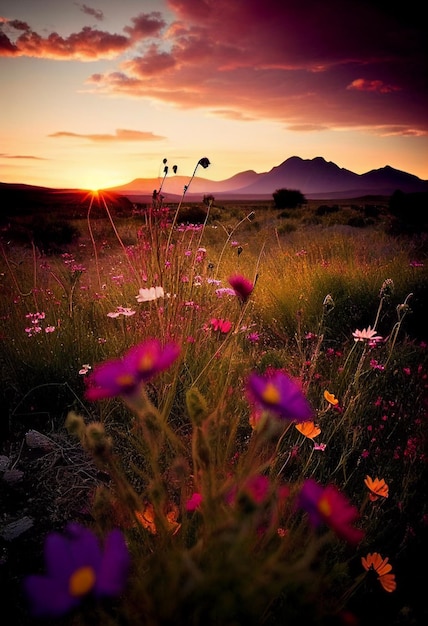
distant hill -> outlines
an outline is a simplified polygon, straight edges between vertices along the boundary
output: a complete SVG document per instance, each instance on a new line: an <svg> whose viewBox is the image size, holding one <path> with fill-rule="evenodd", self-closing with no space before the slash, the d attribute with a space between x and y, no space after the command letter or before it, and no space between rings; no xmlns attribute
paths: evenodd
<svg viewBox="0 0 428 626"><path fill-rule="evenodd" d="M307 160L294 156L265 173L257 173L252 170L244 171L222 181L214 181L204 178L194 177L186 193L186 198L191 201L200 201L203 195L211 194L218 200L271 200L273 192L282 188L298 190L309 199L332 200L344 200L369 196L390 196L398 190L404 193L417 193L428 192L428 182L408 173L386 166L360 175L319 157ZM89 206L90 194L89 190L69 189L55 189L19 184L0 183L0 218L8 213L23 214L53 210L57 207L66 207L68 215L81 215L83 206ZM154 191L159 191L160 185L166 201L177 202L182 198L185 186L190 182L190 176L172 175L164 178L136 179L124 185L103 190L109 194L109 206L113 206L128 213L133 202L150 202ZM104 212L102 203L99 199L94 202L94 211Z"/></svg>
<svg viewBox="0 0 428 626"><path fill-rule="evenodd" d="M19 215L31 215L36 214L41 216L66 209L67 217L80 217L85 215L91 200L91 196L89 190L71 189L57 189L21 184L0 183L0 219L6 216ZM132 207L131 201L125 196L112 193L109 196L109 205L128 213ZM99 214L104 215L105 211L99 198L95 198L93 204L93 215Z"/></svg>
<svg viewBox="0 0 428 626"><path fill-rule="evenodd" d="M306 160L293 156L268 172L258 174L252 170L239 173L232 177L222 181L212 181L208 179L195 177L192 182L185 196L189 197L198 194L213 194L216 198L231 199L271 198L276 189L284 188L300 190L307 198L322 199L347 199L371 195L379 195L388 196L399 190L405 193L411 193L428 191L428 181L388 166L359 175L349 170L339 167L332 162L328 162L322 157ZM159 189L159 179L146 179L138 178L127 184L109 189L134 200L137 196L148 196ZM163 183L162 192L166 197L183 195L184 188L189 182L189 177L176 175L166 178Z"/></svg>

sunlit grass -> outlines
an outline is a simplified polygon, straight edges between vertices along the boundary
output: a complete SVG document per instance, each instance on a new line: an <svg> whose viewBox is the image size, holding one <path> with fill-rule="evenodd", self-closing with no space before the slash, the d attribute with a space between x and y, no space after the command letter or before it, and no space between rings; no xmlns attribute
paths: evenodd
<svg viewBox="0 0 428 626"><path fill-rule="evenodd" d="M37 419L37 428L71 437L63 431L66 414L74 416L73 429L102 475L88 504L88 525L101 534L118 525L126 535L135 566L129 588L117 610L126 624L159 623L225 624L230 613L250 624L299 623L303 617L323 625L349 607L358 613L358 602L372 596L361 585L361 557L375 550L387 555L406 576L406 552L424 531L420 494L426 474L426 333L421 321L428 277L422 249L405 239L388 237L381 229L304 226L294 215L296 229L285 230L272 207L205 207L206 219L199 224L182 224L180 205L169 212L162 204L147 208L131 219L116 219L104 197L105 218L88 215L79 225L80 238L61 254L44 255L34 246L3 241L0 263L3 398L10 408L8 419L32 426L32 417L49 416L45 421ZM153 338L163 345L174 343L180 347L180 356L145 386L140 397L110 397L99 402L89 402L84 392L96 365L122 356L132 347ZM353 550L330 535L313 531L292 500L308 479L338 488L359 511L364 538ZM294 380L313 408L317 435L306 436L294 423L259 414L249 399L247 380L250 372L268 376L279 370ZM367 476L383 478L389 486L389 498L371 503L364 480ZM71 617L69 624L117 623L105 608ZM246 489L247 479L269 477L269 499L262 505ZM247 300L231 292L229 278L237 273L255 285ZM378 342L356 341L353 333L371 327L381 338ZM203 493L205 505L191 514L186 504L194 492ZM154 506L153 533L144 516L148 503ZM283 502L276 489L287 487L291 498ZM162 288L163 295L149 300L150 288ZM236 508L229 506L230 493L240 494ZM172 519L180 528L172 535L169 528ZM300 217L310 223L308 208Z"/></svg>

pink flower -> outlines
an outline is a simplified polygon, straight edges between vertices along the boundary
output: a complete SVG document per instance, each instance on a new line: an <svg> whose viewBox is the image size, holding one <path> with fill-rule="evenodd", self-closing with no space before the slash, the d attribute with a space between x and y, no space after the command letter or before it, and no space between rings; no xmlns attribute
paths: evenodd
<svg viewBox="0 0 428 626"><path fill-rule="evenodd" d="M337 536L353 544L359 543L364 536L364 532L360 529L353 527L352 523L359 518L358 510L354 506L350 505L346 497L333 485L329 485L325 488L317 483L312 479L307 479L304 483L299 496L299 506L308 512L311 525L317 528L323 524L327 525L335 532Z"/></svg>
<svg viewBox="0 0 428 626"><path fill-rule="evenodd" d="M249 477L241 487L234 486L227 495L227 501L230 505L234 505L239 500L239 496L244 495L255 505L260 505L266 500L270 490L270 482L268 477L263 475L255 475Z"/></svg>
<svg viewBox="0 0 428 626"><path fill-rule="evenodd" d="M199 492L194 492L191 497L187 500L186 505L186 510L190 512L195 510L199 508L202 502L202 496Z"/></svg>
<svg viewBox="0 0 428 626"><path fill-rule="evenodd" d="M95 367L88 380L88 387L86 391L86 397L90 400L98 400L110 397L132 395L137 389L141 383L146 382L152 378L158 373L168 368L178 356L180 349L174 343L163 347L157 339L151 339L131 348L121 359L113 359Z"/></svg>
<svg viewBox="0 0 428 626"><path fill-rule="evenodd" d="M359 330L358 329L352 333L355 342L374 342L381 341L383 337L376 335L377 331L369 326L368 325L367 329Z"/></svg>
<svg viewBox="0 0 428 626"><path fill-rule="evenodd" d="M230 331L232 327L232 323L228 320L221 318L212 318L210 321L211 326L212 326L214 331L218 331L222 333L226 334Z"/></svg>
<svg viewBox="0 0 428 626"><path fill-rule="evenodd" d="M249 280L243 276L238 274L229 277L228 281L237 296L244 304L248 299L254 288L254 284Z"/></svg>

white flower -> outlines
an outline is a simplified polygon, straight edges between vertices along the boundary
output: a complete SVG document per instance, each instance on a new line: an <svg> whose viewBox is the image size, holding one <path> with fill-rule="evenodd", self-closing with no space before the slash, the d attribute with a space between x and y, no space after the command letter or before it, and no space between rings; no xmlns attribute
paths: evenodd
<svg viewBox="0 0 428 626"><path fill-rule="evenodd" d="M139 288L139 294L136 296L137 302L142 303L140 302L152 301L165 296L163 287L157 286L156 287L146 288Z"/></svg>
<svg viewBox="0 0 428 626"><path fill-rule="evenodd" d="M126 317L126 316L130 316L134 315L137 311L130 309L132 308L126 307L118 306L114 312L110 312L106 315L111 318L116 318L122 315Z"/></svg>
<svg viewBox="0 0 428 626"><path fill-rule="evenodd" d="M361 341L359 342L367 341L374 342L382 340L382 337L376 334L377 332L376 330L371 328L371 326L368 326L367 329L359 330L358 329L352 333L355 342Z"/></svg>

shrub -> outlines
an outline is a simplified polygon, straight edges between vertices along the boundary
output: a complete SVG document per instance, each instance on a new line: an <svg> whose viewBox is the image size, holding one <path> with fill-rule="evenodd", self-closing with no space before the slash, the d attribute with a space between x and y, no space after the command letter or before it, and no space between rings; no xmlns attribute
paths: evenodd
<svg viewBox="0 0 428 626"><path fill-rule="evenodd" d="M301 192L297 190L281 189L277 189L273 194L274 203L276 208L280 209L287 208L295 208L302 205L302 204L306 204L307 200Z"/></svg>

